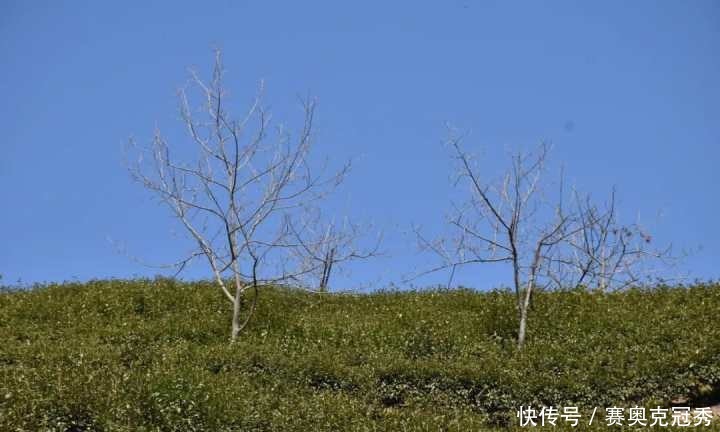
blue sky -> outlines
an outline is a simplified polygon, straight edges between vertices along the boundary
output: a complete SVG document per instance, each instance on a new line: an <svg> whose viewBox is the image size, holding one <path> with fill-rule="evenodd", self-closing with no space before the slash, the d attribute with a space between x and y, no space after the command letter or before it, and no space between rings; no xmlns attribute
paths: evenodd
<svg viewBox="0 0 720 432"><path fill-rule="evenodd" d="M695 278L717 278L720 253L720 200L720 3L713 1L460 1L414 2L280 2L276 1L160 2L1 2L0 7L0 124L2 128L0 167L0 272L7 283L153 275L158 271L141 266L114 250L107 238L122 242L130 253L154 263L174 261L188 245L174 235L170 215L131 180L123 167L123 147L129 136L146 141L156 125L170 133L180 130L174 91L184 82L188 65L207 71L212 61L212 47L223 48L230 87L239 101L249 99L261 78L266 81L267 101L277 119L298 119L297 95L314 94L319 100L316 150L337 162L355 157L354 172L331 204L330 212L376 223L385 233L385 257L353 268L342 280L343 285L378 287L394 282L424 262L407 232L412 223L439 232L452 194L450 157L442 144L445 121L472 131L466 148L482 156L483 166L494 173L505 166L505 150L527 148L545 139L553 143L552 161L564 165L567 178L580 188L602 197L616 184L623 216L650 224L659 242L671 242L678 248L702 248L682 265ZM507 268L482 268L463 273L459 281L481 289L509 282ZM186 277L210 276L203 266L193 266ZM421 286L439 281L431 278L416 282Z"/></svg>

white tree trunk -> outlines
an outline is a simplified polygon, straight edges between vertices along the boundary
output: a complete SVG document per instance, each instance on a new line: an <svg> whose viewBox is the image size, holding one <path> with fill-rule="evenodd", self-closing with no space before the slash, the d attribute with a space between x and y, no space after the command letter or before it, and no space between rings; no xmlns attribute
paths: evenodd
<svg viewBox="0 0 720 432"><path fill-rule="evenodd" d="M527 307L522 307L520 311L520 319L518 337L518 349L522 349L524 345L526 337L527 319L528 315L527 311Z"/></svg>
<svg viewBox="0 0 720 432"><path fill-rule="evenodd" d="M235 297L233 303L232 327L231 332L231 343L235 341L239 334L242 329L242 323L240 322L240 318L242 295L242 288L238 285L236 289Z"/></svg>

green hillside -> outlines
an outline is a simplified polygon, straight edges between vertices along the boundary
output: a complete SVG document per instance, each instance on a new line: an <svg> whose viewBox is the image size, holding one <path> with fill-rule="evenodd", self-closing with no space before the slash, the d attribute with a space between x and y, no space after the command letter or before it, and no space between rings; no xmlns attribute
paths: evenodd
<svg viewBox="0 0 720 432"><path fill-rule="evenodd" d="M515 347L516 318L514 296L508 292L479 293L469 290L376 293L365 295L321 295L281 288L262 290L257 314L236 345L228 344L230 314L227 303L211 283L183 283L163 280L109 281L43 286L29 291L0 293L0 431L315 431L417 430L422 431L521 430L514 414L521 405L580 406L586 423L593 407L605 407L668 406L672 400L683 396L693 408L717 403L720 388L720 285L710 284L606 294L579 292L538 293L530 316L528 343L521 353ZM677 430L720 430L717 424L709 428L681 428ZM596 417L593 430L605 421ZM566 425L553 430L572 430Z"/></svg>

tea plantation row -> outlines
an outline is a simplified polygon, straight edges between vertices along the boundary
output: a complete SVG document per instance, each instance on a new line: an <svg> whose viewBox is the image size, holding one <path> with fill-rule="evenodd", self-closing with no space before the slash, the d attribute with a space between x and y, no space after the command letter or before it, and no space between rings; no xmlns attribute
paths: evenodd
<svg viewBox="0 0 720 432"><path fill-rule="evenodd" d="M515 347L516 316L513 293L502 291L436 290L345 295L321 295L283 288L262 289L257 313L238 343L229 345L229 306L210 282L184 283L166 279L54 284L0 294L0 431L357 431L392 430L425 431L520 430L515 413L521 405L578 406L585 414L594 407L665 406L682 395L692 407L716 403L720 393L720 286L711 283L604 294L577 291L538 293L530 317L528 343L520 353ZM583 426L572 430L607 429L597 418L593 427Z"/></svg>

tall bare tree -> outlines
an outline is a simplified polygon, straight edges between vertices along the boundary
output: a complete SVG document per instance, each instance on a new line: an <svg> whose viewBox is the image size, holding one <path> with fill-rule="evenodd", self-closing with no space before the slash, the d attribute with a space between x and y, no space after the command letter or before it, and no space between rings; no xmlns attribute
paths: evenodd
<svg viewBox="0 0 720 432"><path fill-rule="evenodd" d="M526 339L528 317L533 294L538 289L594 286L602 290L612 287L619 289L640 281L647 271L643 266L652 258L664 258L670 251L649 251L650 237L637 225L622 226L616 219L614 192L610 203L604 210L576 192L571 196L573 205L567 206L562 174L557 185L557 198L548 199L547 185L543 180L549 147L544 143L534 152L512 154L510 168L498 182L486 181L472 158L462 147L463 136L452 130L448 143L458 166L456 184L468 187L469 199L455 208L449 220L454 236L429 240L416 228L416 233L421 249L430 252L440 260L439 264L413 277L449 269L449 286L459 267L472 264L505 263L511 268L518 313L518 347L522 348ZM634 235L638 241L631 240Z"/></svg>
<svg viewBox="0 0 720 432"><path fill-rule="evenodd" d="M194 258L203 256L209 265L219 288L232 307L231 341L235 340L249 321L257 304L258 288L266 284L294 281L319 268L296 261L294 250L304 247L293 228L295 219L300 220L305 209L322 198L343 180L350 165L326 176L324 167L317 169L310 166L309 154L313 138L313 126L316 104L314 100L302 100L303 124L296 135L280 125L271 133L271 117L262 105L262 87L248 109L239 116L233 116L228 107L229 95L225 87L221 53L217 50L211 79L205 82L194 69L187 85L179 90L180 112L188 137L181 145L171 146L157 129L150 147L144 148L130 141L139 154L138 160L129 166L132 176L167 205L196 247L174 265L181 271ZM192 108L190 92L198 92L202 101L198 108Z"/></svg>

